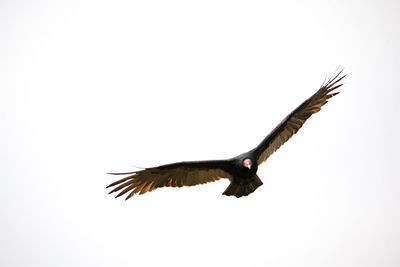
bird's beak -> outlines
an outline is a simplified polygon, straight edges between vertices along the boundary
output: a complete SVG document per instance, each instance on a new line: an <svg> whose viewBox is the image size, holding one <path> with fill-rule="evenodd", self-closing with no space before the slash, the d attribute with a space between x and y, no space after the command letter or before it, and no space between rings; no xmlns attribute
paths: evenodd
<svg viewBox="0 0 400 267"><path fill-rule="evenodd" d="M246 167L250 169L251 169L251 164L248 164Z"/></svg>

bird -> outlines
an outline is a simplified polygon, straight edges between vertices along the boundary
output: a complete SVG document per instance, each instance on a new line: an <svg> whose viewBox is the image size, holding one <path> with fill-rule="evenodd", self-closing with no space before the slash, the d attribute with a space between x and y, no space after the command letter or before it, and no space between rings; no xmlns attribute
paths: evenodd
<svg viewBox="0 0 400 267"><path fill-rule="evenodd" d="M336 74L336 70L328 81L326 78L318 90L310 97L303 102L289 114L263 139L259 145L247 152L232 158L221 160L187 161L179 162L163 165L156 167L144 168L137 171L121 173L109 173L113 175L124 175L127 176L107 186L106 188L114 187L108 194L118 192L116 198L121 196L127 194L125 200L127 200L136 194L140 195L162 187L174 187L193 186L217 181L224 178L229 179L230 184L222 194L228 196L234 196L238 198L249 195L262 185L263 183L257 174L258 166L264 162L299 130L311 115L320 111L321 107L327 103L330 98L338 94L338 91L333 91L343 85L342 80L346 75L342 75L343 69Z"/></svg>

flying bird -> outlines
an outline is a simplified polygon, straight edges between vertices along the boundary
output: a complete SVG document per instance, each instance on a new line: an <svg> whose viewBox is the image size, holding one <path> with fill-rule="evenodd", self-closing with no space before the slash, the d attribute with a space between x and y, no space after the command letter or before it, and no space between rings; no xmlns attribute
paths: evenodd
<svg viewBox="0 0 400 267"><path fill-rule="evenodd" d="M328 100L340 92L332 92L344 84L339 83L347 75L341 75L342 71L334 75L327 81L322 84L319 90L290 113L284 120L279 123L271 133L266 136L258 146L247 152L232 158L223 160L193 161L187 161L169 164L156 167L146 168L138 171L123 173L110 173L114 175L127 175L127 176L107 186L107 188L116 186L110 193L119 192L116 197L127 194L126 200L130 198L136 193L141 194L152 191L161 187L173 187L192 186L216 181L222 178L226 178L230 180L230 184L223 193L225 195L238 197L247 196L252 193L263 184L257 174L258 166L267 160L272 154L295 134L312 114L317 113Z"/></svg>

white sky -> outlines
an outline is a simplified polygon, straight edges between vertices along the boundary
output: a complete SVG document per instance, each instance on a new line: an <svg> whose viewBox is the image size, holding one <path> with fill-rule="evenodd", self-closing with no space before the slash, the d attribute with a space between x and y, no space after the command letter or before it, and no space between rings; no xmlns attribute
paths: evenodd
<svg viewBox="0 0 400 267"><path fill-rule="evenodd" d="M398 166L400 145L399 137L400 2L395 1L127 1L0 1L0 174L2 189L0 196L0 266L209 266L400 266L400 186ZM220 195L228 185L228 180L189 188L165 188L125 201L113 198L104 187L116 179L105 172L133 171L137 165L149 167L178 161L226 158L245 152L255 146L295 107L317 90L326 75L331 75L340 64L348 75L340 94L309 120L301 130L257 171L265 184L248 197L239 199Z"/></svg>

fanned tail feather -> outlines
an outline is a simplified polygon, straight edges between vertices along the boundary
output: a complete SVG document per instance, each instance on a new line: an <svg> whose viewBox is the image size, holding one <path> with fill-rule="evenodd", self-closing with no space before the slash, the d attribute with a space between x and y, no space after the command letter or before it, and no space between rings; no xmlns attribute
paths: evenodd
<svg viewBox="0 0 400 267"><path fill-rule="evenodd" d="M243 184L238 184L234 182L236 181L231 181L230 185L227 188L223 193L223 194L228 196L232 196L232 195L238 198L243 196L247 196L252 193L260 186L263 184L259 177L256 175L250 179L248 182Z"/></svg>

